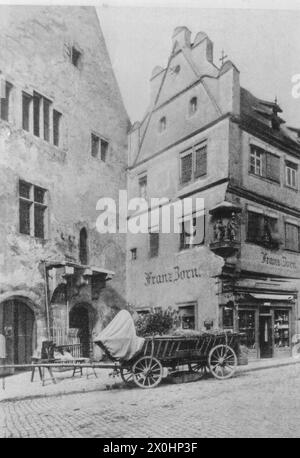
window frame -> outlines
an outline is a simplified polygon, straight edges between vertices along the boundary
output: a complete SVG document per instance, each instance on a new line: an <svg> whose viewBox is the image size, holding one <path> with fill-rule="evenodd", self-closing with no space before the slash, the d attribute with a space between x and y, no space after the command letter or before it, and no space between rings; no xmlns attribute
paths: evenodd
<svg viewBox="0 0 300 458"><path fill-rule="evenodd" d="M273 216L264 211L256 211L253 209L248 209L247 207L246 212L247 210L246 225L246 235L245 242L247 243L251 243L260 246L265 246L262 239L263 235L263 227L266 221L266 219L269 223L269 228L270 226L270 221L274 220L276 222L277 230L275 233L278 233L278 231L279 215ZM249 237L249 213L256 215L262 219L260 223L260 228L255 231L257 234L257 238L253 239Z"/></svg>
<svg viewBox="0 0 300 458"><path fill-rule="evenodd" d="M251 142L250 145L249 163L248 168L249 174L271 182L280 185L281 183L281 159L280 155L269 151L256 144ZM276 158L278 161L278 168L277 173L278 177L272 176L269 172L270 169L273 170L270 166L272 158ZM259 173L257 173L257 163L259 159L260 163ZM254 159L254 164L252 164L252 159ZM252 167L255 167L253 172Z"/></svg>
<svg viewBox="0 0 300 458"><path fill-rule="evenodd" d="M298 190L298 164L292 162L288 160L285 160L285 186L292 189L297 190ZM294 186L293 183L288 183L288 171L294 172L295 184ZM293 174L291 172L291 178Z"/></svg>
<svg viewBox="0 0 300 458"><path fill-rule="evenodd" d="M179 155L179 182L182 187L186 186L200 179L206 178L208 175L208 140L204 139L195 145L183 151ZM187 181L183 182L182 179L182 159L188 155L192 155L192 169L190 174L191 178ZM196 176L196 162L197 152L201 150L205 150L206 160L206 166L205 173L201 173L201 174Z"/></svg>
<svg viewBox="0 0 300 458"><path fill-rule="evenodd" d="M35 185L23 179L18 179L18 209L19 219L18 232L23 235L27 235L35 238L39 240L45 240L48 235L47 219L48 203L48 191L44 188L38 185ZM21 203L26 203L29 207L29 229L28 233L21 231ZM37 226L36 217L37 211L39 211L42 210L43 217L42 222L42 235L37 235ZM20 188L21 184L26 184L29 188L29 197L22 196L20 193ZM36 199L35 194L35 190L39 190L43 191L43 203Z"/></svg>
<svg viewBox="0 0 300 458"><path fill-rule="evenodd" d="M12 98L13 84L11 83L7 80L3 80L2 84L6 85L5 86L5 97L1 98L0 101L0 119L5 122L11 122L12 118L11 112L12 102ZM4 108L6 114L7 115L3 116Z"/></svg>

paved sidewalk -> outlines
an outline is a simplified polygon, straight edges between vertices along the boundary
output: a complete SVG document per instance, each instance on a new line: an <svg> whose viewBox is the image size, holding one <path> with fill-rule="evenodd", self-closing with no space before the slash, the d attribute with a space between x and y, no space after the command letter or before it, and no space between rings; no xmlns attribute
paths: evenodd
<svg viewBox="0 0 300 458"><path fill-rule="evenodd" d="M2 381L0 378L0 401L17 400L21 400L33 398L57 396L63 394L79 393L101 391L111 389L128 389L127 385L125 385L120 377L114 378L110 376L112 369L96 369L97 379L90 369L88 379L86 376L86 371L84 368L82 377L79 374L72 377L72 370L61 372L54 372L57 382L53 384L50 377L46 379L45 386L43 386L36 372L34 382L30 382L31 376L31 371L22 372L5 378L5 389L2 388ZM245 373L266 369L285 367L300 363L300 359L291 358L281 359L269 359L254 361L244 366L239 366L237 371L235 377Z"/></svg>

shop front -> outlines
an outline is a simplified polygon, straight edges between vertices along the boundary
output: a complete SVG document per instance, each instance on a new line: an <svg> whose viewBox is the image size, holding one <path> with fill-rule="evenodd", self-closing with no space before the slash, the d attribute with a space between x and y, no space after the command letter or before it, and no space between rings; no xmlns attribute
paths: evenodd
<svg viewBox="0 0 300 458"><path fill-rule="evenodd" d="M221 314L222 328L230 330L241 332L241 343L248 348L248 355L249 359L263 358L278 358L291 356L292 337L295 332L296 311L295 306L297 295L293 292L290 294L264 294L256 292L251 292L243 294L237 294L234 301L229 301L224 305L221 306Z"/></svg>

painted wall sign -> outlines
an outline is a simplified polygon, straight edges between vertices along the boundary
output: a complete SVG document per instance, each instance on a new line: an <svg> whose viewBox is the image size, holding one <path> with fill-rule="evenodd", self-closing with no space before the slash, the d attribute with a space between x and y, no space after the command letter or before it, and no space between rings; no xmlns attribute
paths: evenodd
<svg viewBox="0 0 300 458"><path fill-rule="evenodd" d="M262 264L265 264L279 267L283 267L291 269L297 269L297 267L296 262L288 260L288 258L287 257L283 255L279 257L271 256L266 252L261 252L262 256Z"/></svg>
<svg viewBox="0 0 300 458"><path fill-rule="evenodd" d="M167 272L158 274L151 272L145 272L145 286L155 285L163 283L174 283L178 281L187 280L195 278L201 278L200 268L180 269L180 266L174 266L172 271Z"/></svg>

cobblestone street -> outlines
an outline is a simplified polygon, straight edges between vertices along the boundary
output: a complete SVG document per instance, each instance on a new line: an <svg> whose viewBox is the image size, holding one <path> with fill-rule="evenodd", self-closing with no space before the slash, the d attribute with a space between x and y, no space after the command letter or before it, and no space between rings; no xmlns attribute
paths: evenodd
<svg viewBox="0 0 300 458"><path fill-rule="evenodd" d="M187 384L163 384L153 390L144 390L136 388L125 388L120 381L116 389L107 390L105 386L109 375L99 373L99 379L80 378L69 383L69 394L57 394L57 385L48 385L37 391L38 394L11 398L5 397L0 401L1 437L102 437L123 438L184 437L300 437L300 398L299 393L300 363L284 367L278 367L249 372L239 371L235 377L229 380L219 381L210 378ZM13 377L26 377L28 385L29 373ZM7 385L11 382L8 378Z"/></svg>

